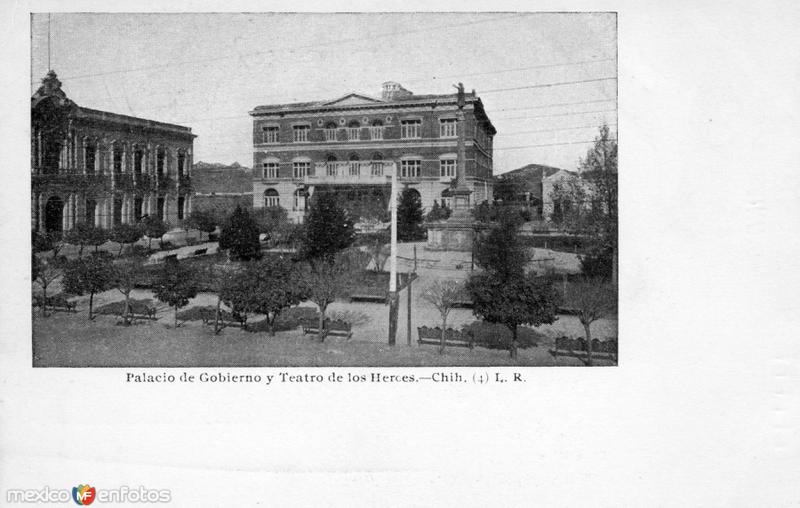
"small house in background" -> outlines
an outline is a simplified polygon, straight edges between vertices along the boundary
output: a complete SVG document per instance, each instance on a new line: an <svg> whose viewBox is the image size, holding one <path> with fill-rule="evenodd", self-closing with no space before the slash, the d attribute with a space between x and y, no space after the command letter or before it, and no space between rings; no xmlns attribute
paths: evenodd
<svg viewBox="0 0 800 508"><path fill-rule="evenodd" d="M553 186L559 180L578 177L578 173L550 166L535 164L530 164L494 177L494 196L496 201L500 201L505 204L516 204L529 209L534 220L550 220L555 207L551 197Z"/></svg>

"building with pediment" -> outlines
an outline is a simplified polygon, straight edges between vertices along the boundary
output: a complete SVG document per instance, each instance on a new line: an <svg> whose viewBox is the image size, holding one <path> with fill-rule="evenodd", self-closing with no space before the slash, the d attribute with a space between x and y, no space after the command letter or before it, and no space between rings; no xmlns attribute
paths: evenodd
<svg viewBox="0 0 800 508"><path fill-rule="evenodd" d="M194 134L186 127L81 107L67 97L55 73L50 71L31 100L31 118L32 228L37 231L52 233L68 230L83 222L107 229L122 224L131 224L148 215L154 215L171 225L175 225L190 213L192 204L191 171Z"/></svg>
<svg viewBox="0 0 800 508"><path fill-rule="evenodd" d="M353 92L335 100L258 106L252 110L254 158L253 175L253 203L255 208L278 206L285 208L293 220L301 222L305 214L308 197L317 192L335 192L353 200L366 199L379 200L384 209L387 205L392 172L396 172L401 186L417 192L425 209L430 209L436 201L452 207L451 192L455 187L458 145L457 122L457 94L431 95L416 95L394 82L385 82L380 99ZM482 102L474 92L465 94L464 115L466 184L472 192L472 205L492 200L492 143L496 131L485 112Z"/></svg>

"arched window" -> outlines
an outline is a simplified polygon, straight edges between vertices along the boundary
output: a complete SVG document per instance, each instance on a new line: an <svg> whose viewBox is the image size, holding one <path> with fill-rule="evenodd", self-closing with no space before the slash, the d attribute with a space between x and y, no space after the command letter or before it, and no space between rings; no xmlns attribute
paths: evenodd
<svg viewBox="0 0 800 508"><path fill-rule="evenodd" d="M357 120L353 120L348 123L347 130L347 139L350 141L359 140L360 136L360 124Z"/></svg>
<svg viewBox="0 0 800 508"><path fill-rule="evenodd" d="M280 206L279 199L279 194L277 190L271 188L264 191L264 207L275 207Z"/></svg>
<svg viewBox="0 0 800 508"><path fill-rule="evenodd" d="M327 176L335 176L337 168L337 160L336 156L332 154L328 154L326 158L326 172Z"/></svg>
<svg viewBox="0 0 800 508"><path fill-rule="evenodd" d="M354 153L349 155L349 176L358 176L360 172L360 158L358 154Z"/></svg>
<svg viewBox="0 0 800 508"><path fill-rule="evenodd" d="M324 130L323 128L325 142L326 141L336 141L337 127L336 123L332 121L330 121L325 124Z"/></svg>
<svg viewBox="0 0 800 508"><path fill-rule="evenodd" d="M373 121L370 127L370 138L373 140L383 140L384 125L382 120L377 119Z"/></svg>

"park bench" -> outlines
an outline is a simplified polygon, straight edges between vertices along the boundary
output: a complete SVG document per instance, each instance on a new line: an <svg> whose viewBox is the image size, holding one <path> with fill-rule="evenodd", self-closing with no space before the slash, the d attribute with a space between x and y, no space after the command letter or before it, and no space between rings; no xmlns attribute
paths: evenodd
<svg viewBox="0 0 800 508"><path fill-rule="evenodd" d="M550 351L551 355L557 358L559 355L564 356L571 356L583 360L587 355L587 344L585 339L581 338L572 339L564 336L555 339L555 347ZM618 343L616 339L610 339L604 340L594 339L591 341L593 359L603 359L616 361L618 353Z"/></svg>
<svg viewBox="0 0 800 508"><path fill-rule="evenodd" d="M129 306L129 317L131 320L140 319L156 320L156 308L143 303L133 302ZM119 317L124 317L124 306L119 313Z"/></svg>
<svg viewBox="0 0 800 508"><path fill-rule="evenodd" d="M350 323L340 320L334 320L326 319L324 323L324 335L341 336L349 339L352 335L352 327ZM303 334L319 334L319 319L307 319L301 321L301 323Z"/></svg>
<svg viewBox="0 0 800 508"><path fill-rule="evenodd" d="M77 312L77 303L68 301L65 295L61 294L57 294L46 298L46 307L54 311ZM45 303L43 296L36 295L34 297L33 304L41 308Z"/></svg>
<svg viewBox="0 0 800 508"><path fill-rule="evenodd" d="M192 255L195 256L199 256L206 255L208 250L207 248L203 248L201 249L197 249L193 251Z"/></svg>
<svg viewBox="0 0 800 508"><path fill-rule="evenodd" d="M363 302L380 303L386 303L388 297L384 294L380 294L361 292L363 293L352 293L349 298L350 302L359 301Z"/></svg>
<svg viewBox="0 0 800 508"><path fill-rule="evenodd" d="M247 316L234 312L230 312L220 308L219 318L219 322L222 328L229 327L237 327L245 329L246 327ZM208 308L210 309L205 309L201 318L204 325L212 325L215 323L216 315L216 310Z"/></svg>
<svg viewBox="0 0 800 508"><path fill-rule="evenodd" d="M473 350L474 344L474 338L471 332L462 332L448 327L445 331L445 346L467 347ZM418 345L428 344L429 345L440 345L441 341L442 329L438 327L432 328L424 326L418 328Z"/></svg>

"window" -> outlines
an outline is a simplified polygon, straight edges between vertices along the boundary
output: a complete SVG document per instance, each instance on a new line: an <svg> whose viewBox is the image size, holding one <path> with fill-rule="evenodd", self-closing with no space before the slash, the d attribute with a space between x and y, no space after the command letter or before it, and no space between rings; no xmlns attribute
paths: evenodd
<svg viewBox="0 0 800 508"><path fill-rule="evenodd" d="M279 163L274 161L267 161L263 163L263 178L268 179L278 179L278 173Z"/></svg>
<svg viewBox="0 0 800 508"><path fill-rule="evenodd" d="M310 167L310 162L293 162L293 178L298 179L302 179L306 177L309 173Z"/></svg>
<svg viewBox="0 0 800 508"><path fill-rule="evenodd" d="M324 139L327 143L328 142L336 141L336 128L325 128L323 131L324 135Z"/></svg>
<svg viewBox="0 0 800 508"><path fill-rule="evenodd" d="M263 138L263 143L279 143L279 127L275 126L262 126Z"/></svg>
<svg viewBox="0 0 800 508"><path fill-rule="evenodd" d="M452 208L452 199L450 195L450 191L446 188L441 194L441 206L445 208Z"/></svg>
<svg viewBox="0 0 800 508"><path fill-rule="evenodd" d="M311 128L307 125L300 125L296 126L293 126L293 142L308 142L308 134Z"/></svg>
<svg viewBox="0 0 800 508"><path fill-rule="evenodd" d="M134 212L136 221L140 220L145 214L144 207L144 201L142 197L134 197Z"/></svg>
<svg viewBox="0 0 800 508"><path fill-rule="evenodd" d="M421 160L401 160L401 178L417 178L420 176Z"/></svg>
<svg viewBox="0 0 800 508"><path fill-rule="evenodd" d="M134 168L134 173L138 175L142 174L143 160L143 152L141 148L136 148L134 152L134 159L133 164ZM180 159L179 162L180 165Z"/></svg>
<svg viewBox="0 0 800 508"><path fill-rule="evenodd" d="M88 144L85 146L84 159L84 165L86 173L93 174L95 170L96 150L96 146L92 144Z"/></svg>
<svg viewBox="0 0 800 508"><path fill-rule="evenodd" d="M440 177L444 178L448 177L450 178L455 177L456 173L456 159L441 159L440 162Z"/></svg>
<svg viewBox="0 0 800 508"><path fill-rule="evenodd" d="M440 119L440 137L457 137L457 119Z"/></svg>
<svg viewBox="0 0 800 508"><path fill-rule="evenodd" d="M353 121L348 124L347 130L346 128L347 133L347 137L349 141L359 140L360 136L360 125L357 121Z"/></svg>
<svg viewBox="0 0 800 508"><path fill-rule="evenodd" d="M369 127L370 135L371 140L383 140L383 130L384 128L382 123L379 119L378 121L373 122L373 125Z"/></svg>
<svg viewBox="0 0 800 508"><path fill-rule="evenodd" d="M184 173L184 168L186 156L184 152L183 151L179 151L177 157L177 168L178 178L183 177Z"/></svg>
<svg viewBox="0 0 800 508"><path fill-rule="evenodd" d="M185 199L182 195L177 198L177 216L178 220L183 220L184 216L184 209Z"/></svg>
<svg viewBox="0 0 800 508"><path fill-rule="evenodd" d="M162 195L157 198L157 218L162 221L164 220L166 204L165 199Z"/></svg>
<svg viewBox="0 0 800 508"><path fill-rule="evenodd" d="M421 134L421 120L402 120L401 123L401 139L420 138Z"/></svg>
<svg viewBox="0 0 800 508"><path fill-rule="evenodd" d="M297 189L294 194L294 202L293 211L301 211L305 210L306 206L306 195L304 189Z"/></svg>
<svg viewBox="0 0 800 508"><path fill-rule="evenodd" d="M156 163L156 167L157 173L159 177L163 177L164 175L165 157L165 153L163 149L157 150Z"/></svg>
<svg viewBox="0 0 800 508"><path fill-rule="evenodd" d="M265 207L276 207L280 206L279 199L279 193L274 189L267 189L264 193L264 203Z"/></svg>
<svg viewBox="0 0 800 508"><path fill-rule="evenodd" d="M113 151L113 170L116 175L122 172L123 162L123 152L122 148L115 147Z"/></svg>
<svg viewBox="0 0 800 508"><path fill-rule="evenodd" d="M348 172L350 176L358 176L360 173L360 157L356 154L352 154L349 158L348 168Z"/></svg>

